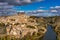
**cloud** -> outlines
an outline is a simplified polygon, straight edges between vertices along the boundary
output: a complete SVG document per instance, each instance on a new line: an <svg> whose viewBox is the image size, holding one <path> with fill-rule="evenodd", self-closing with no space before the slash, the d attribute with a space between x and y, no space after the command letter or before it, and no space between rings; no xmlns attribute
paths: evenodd
<svg viewBox="0 0 60 40"><path fill-rule="evenodd" d="M1 1L0 3L0 16L3 16L12 15L16 13L16 10L12 9L14 6L12 5L8 5L8 3L6 2L2 3Z"/></svg>
<svg viewBox="0 0 60 40"><path fill-rule="evenodd" d="M47 12L47 10L31 10L29 11L25 11L26 13L31 14L35 14Z"/></svg>
<svg viewBox="0 0 60 40"><path fill-rule="evenodd" d="M41 13L48 12L48 10L44 10L38 9L40 10L34 10L26 11L24 12L31 13Z"/></svg>
<svg viewBox="0 0 60 40"><path fill-rule="evenodd" d="M45 10L37 10L37 12L43 12Z"/></svg>
<svg viewBox="0 0 60 40"><path fill-rule="evenodd" d="M39 7L42 8L46 8L44 7Z"/></svg>
<svg viewBox="0 0 60 40"><path fill-rule="evenodd" d="M50 7L50 9L56 8L54 7Z"/></svg>
<svg viewBox="0 0 60 40"><path fill-rule="evenodd" d="M53 12L59 12L60 10L59 11L60 7L60 6L56 6L54 7L50 7L50 11Z"/></svg>
<svg viewBox="0 0 60 40"><path fill-rule="evenodd" d="M9 4L15 5L19 5L28 4L34 2L39 2L44 0L0 0L0 2L7 2Z"/></svg>
<svg viewBox="0 0 60 40"><path fill-rule="evenodd" d="M7 5L9 4L5 2L1 3L3 2L0 2L0 8L13 8L15 6L13 5Z"/></svg>
<svg viewBox="0 0 60 40"><path fill-rule="evenodd" d="M51 11L49 12L55 15L60 16L60 6L56 6L54 7L50 7L49 11Z"/></svg>
<svg viewBox="0 0 60 40"><path fill-rule="evenodd" d="M6 2L2 3L1 1L0 4L1 5L7 5L9 3Z"/></svg>
<svg viewBox="0 0 60 40"><path fill-rule="evenodd" d="M55 8L60 8L60 6L55 6Z"/></svg>
<svg viewBox="0 0 60 40"><path fill-rule="evenodd" d="M59 12L56 10L51 10L51 12Z"/></svg>
<svg viewBox="0 0 60 40"><path fill-rule="evenodd" d="M17 11L20 12L26 12L24 11Z"/></svg>
<svg viewBox="0 0 60 40"><path fill-rule="evenodd" d="M36 10L36 12L42 13L47 12L49 11L45 10Z"/></svg>
<svg viewBox="0 0 60 40"><path fill-rule="evenodd" d="M44 16L42 17L54 16L58 15L59 14L55 14L48 11L50 10L35 10L35 13L28 12L27 14L33 16ZM38 13L37 14L37 12L38 12Z"/></svg>
<svg viewBox="0 0 60 40"><path fill-rule="evenodd" d="M31 3L33 1L29 0L25 0L22 2L27 3Z"/></svg>
<svg viewBox="0 0 60 40"><path fill-rule="evenodd" d="M57 6L53 7L49 7L52 9L56 8L60 8L60 6Z"/></svg>

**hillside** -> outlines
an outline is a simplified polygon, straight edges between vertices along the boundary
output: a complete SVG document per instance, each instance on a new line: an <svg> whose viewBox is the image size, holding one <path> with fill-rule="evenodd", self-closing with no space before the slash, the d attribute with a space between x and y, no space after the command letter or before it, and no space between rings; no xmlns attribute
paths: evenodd
<svg viewBox="0 0 60 40"><path fill-rule="evenodd" d="M29 39L32 40L38 40L40 38L41 39L43 37L47 30L46 27L47 29L48 25L52 25L54 30L57 34L57 35L60 34L59 32L60 32L58 28L60 24L60 17L54 16L56 17L41 17L33 16L29 16L23 13L19 13L21 14L18 14L10 16L4 16L6 17L2 16L4 17L0 17L0 33L1 37L6 36L10 35L9 36L11 37L20 38L23 40L27 38ZM26 38L24 38L25 36Z"/></svg>

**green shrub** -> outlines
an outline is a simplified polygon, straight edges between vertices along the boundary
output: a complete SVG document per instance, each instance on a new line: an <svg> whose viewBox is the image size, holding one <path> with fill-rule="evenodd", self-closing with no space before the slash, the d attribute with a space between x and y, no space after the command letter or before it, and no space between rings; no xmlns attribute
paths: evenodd
<svg viewBox="0 0 60 40"><path fill-rule="evenodd" d="M0 25L0 27L4 27L5 25L5 24L1 22Z"/></svg>
<svg viewBox="0 0 60 40"><path fill-rule="evenodd" d="M35 16L31 16L28 18L34 18L32 19L38 18L40 17Z"/></svg>
<svg viewBox="0 0 60 40"><path fill-rule="evenodd" d="M16 23L13 25L20 25L20 23Z"/></svg>
<svg viewBox="0 0 60 40"><path fill-rule="evenodd" d="M27 28L30 28L35 29L35 27L30 25L27 25Z"/></svg>
<svg viewBox="0 0 60 40"><path fill-rule="evenodd" d="M11 21L15 21L15 19L10 19Z"/></svg>

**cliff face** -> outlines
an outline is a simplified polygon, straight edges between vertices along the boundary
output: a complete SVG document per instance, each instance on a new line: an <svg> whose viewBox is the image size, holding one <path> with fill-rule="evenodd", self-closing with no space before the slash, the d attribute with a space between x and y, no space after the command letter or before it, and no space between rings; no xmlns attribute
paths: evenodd
<svg viewBox="0 0 60 40"><path fill-rule="evenodd" d="M5 34L0 36L2 36L6 35L15 36L17 38L22 38L28 34L29 32L31 36L35 34L36 36L37 34L36 38L38 35L38 38L43 37L47 30L48 29L46 29L48 25L52 25L54 30L57 34L60 34L59 31L60 33L59 29L60 23L59 25L60 21L60 17L42 17L30 16L26 15L22 13L22 14L15 15L11 16L4 17L0 17L0 34Z"/></svg>

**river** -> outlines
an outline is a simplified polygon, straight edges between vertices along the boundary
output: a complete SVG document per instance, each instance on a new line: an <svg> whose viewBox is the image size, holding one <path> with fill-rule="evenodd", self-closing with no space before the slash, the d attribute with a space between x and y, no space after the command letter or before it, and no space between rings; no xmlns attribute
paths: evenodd
<svg viewBox="0 0 60 40"><path fill-rule="evenodd" d="M56 33L53 31L52 26L48 26L47 29L47 31L43 39L44 40L56 40Z"/></svg>

